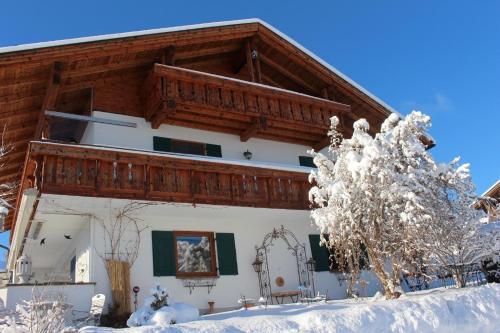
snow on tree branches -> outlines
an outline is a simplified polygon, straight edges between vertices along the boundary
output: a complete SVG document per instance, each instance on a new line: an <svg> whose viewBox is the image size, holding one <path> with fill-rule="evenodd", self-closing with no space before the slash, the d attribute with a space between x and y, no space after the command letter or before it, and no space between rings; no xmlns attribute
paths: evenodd
<svg viewBox="0 0 500 333"><path fill-rule="evenodd" d="M425 231L447 223L458 225L473 220L469 200L473 200L472 189L467 165L456 168L457 160L448 165L437 165L421 141L430 125L430 118L419 112L413 112L402 120L395 114L390 115L381 126L381 131L373 137L368 133L369 125L363 118L353 124L353 136L345 140L337 129L340 120L333 116L330 134L332 141L327 155L311 151L318 171L311 171L310 180L314 185L309 194L310 200L314 205L311 215L313 220L324 236L321 241L330 248L342 268L358 276L362 257L366 250L370 264L381 283L387 298L398 298L401 272L409 267L414 267L433 255L438 244L424 237ZM457 200L453 202L453 209L447 210L446 201L452 189ZM447 184L454 187L445 188Z"/></svg>

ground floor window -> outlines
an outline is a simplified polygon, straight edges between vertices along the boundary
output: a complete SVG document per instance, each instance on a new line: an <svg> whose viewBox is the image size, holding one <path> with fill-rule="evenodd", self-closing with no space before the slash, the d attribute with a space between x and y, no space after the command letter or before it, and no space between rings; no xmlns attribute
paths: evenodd
<svg viewBox="0 0 500 333"><path fill-rule="evenodd" d="M183 231L174 231L174 239L176 266L176 276L216 276L217 274L216 268L215 249L213 233L209 232Z"/></svg>
<svg viewBox="0 0 500 333"><path fill-rule="evenodd" d="M215 277L219 275L238 275L238 268L235 241L235 237L233 233L220 233L197 231L185 231L153 230L151 234L152 238L153 270L153 276L175 276L179 278L204 277Z"/></svg>

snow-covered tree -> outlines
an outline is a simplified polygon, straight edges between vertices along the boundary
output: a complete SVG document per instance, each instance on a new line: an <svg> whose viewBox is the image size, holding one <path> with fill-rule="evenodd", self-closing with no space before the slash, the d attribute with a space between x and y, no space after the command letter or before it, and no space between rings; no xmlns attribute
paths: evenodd
<svg viewBox="0 0 500 333"><path fill-rule="evenodd" d="M419 226L420 247L425 249L432 262L437 262L439 266L445 267L453 273L456 282L459 287L465 286L464 273L464 265L479 263L482 257L484 257L487 243L485 237L481 237L481 228L480 217L477 211L473 208L473 204L476 199L475 188L470 175L469 164L458 165L459 158L455 158L450 164L438 164L433 178L429 178L428 186L432 193L431 201L432 217L432 223Z"/></svg>
<svg viewBox="0 0 500 333"><path fill-rule="evenodd" d="M416 226L432 222L432 218L421 199L431 194L426 185L434 166L432 158L426 150L421 140L430 124L430 118L417 111L400 120L396 114L391 115L382 125L381 132L373 137L368 133L369 125L365 119L355 121L352 139L343 139L337 128L339 121L336 117L332 117L332 125L329 134L332 139L328 155L312 152L317 169L311 173L310 180L314 185L310 192L310 200L316 206L312 211L312 219L319 228L322 234L328 234L328 239L322 239L334 253L338 263L346 262L344 269L355 273L359 272L362 253L366 250L371 266L381 283L387 298L394 298L399 296L400 273L406 266L415 262Z"/></svg>

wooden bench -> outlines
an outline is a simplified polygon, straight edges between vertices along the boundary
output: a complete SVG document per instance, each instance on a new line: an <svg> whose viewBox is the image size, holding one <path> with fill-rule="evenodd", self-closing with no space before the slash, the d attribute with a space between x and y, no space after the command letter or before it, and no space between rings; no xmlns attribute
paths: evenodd
<svg viewBox="0 0 500 333"><path fill-rule="evenodd" d="M301 291L297 290L289 290L291 291L286 291L274 292L270 295L275 298L277 303L279 304L283 304L284 299L287 297L289 297L292 302L295 303L297 302L300 295L302 294ZM281 298L281 302L280 303L279 298ZM295 297L295 301L294 299Z"/></svg>

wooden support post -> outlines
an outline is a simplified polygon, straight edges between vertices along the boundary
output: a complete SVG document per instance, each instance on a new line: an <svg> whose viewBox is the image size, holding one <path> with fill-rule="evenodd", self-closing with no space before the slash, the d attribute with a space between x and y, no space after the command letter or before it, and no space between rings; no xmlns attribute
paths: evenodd
<svg viewBox="0 0 500 333"><path fill-rule="evenodd" d="M327 89L326 87L322 89L322 96L323 98L328 100L329 99L328 88Z"/></svg>
<svg viewBox="0 0 500 333"><path fill-rule="evenodd" d="M176 49L174 45L169 45L164 51L162 55L161 63L167 65L174 66L175 64L175 51Z"/></svg>
<svg viewBox="0 0 500 333"><path fill-rule="evenodd" d="M240 139L242 142L246 142L258 132L267 128L267 117L263 116L256 118L254 118L252 124L240 134Z"/></svg>
<svg viewBox="0 0 500 333"><path fill-rule="evenodd" d="M325 86L324 90L326 94L326 99L328 99L332 101L336 101L336 89L334 85L330 85L326 87Z"/></svg>
<svg viewBox="0 0 500 333"><path fill-rule="evenodd" d="M248 70L250 74L251 81L254 82L256 81L255 75L252 57L252 53L251 42L248 38L245 43L246 58L246 62L248 66Z"/></svg>
<svg viewBox="0 0 500 333"><path fill-rule="evenodd" d="M251 52L252 59L255 63L255 78L257 83L262 83L261 76L260 57L257 46L257 41L256 37L252 37L251 43L252 53Z"/></svg>
<svg viewBox="0 0 500 333"><path fill-rule="evenodd" d="M54 62L51 67L50 74L48 81L47 88L40 112L36 129L35 133L34 140L42 139L48 137L47 129L47 125L45 115L45 110L55 111L55 109L58 91L61 83L61 78L62 62Z"/></svg>
<svg viewBox="0 0 500 333"><path fill-rule="evenodd" d="M319 151L330 144L331 140L332 139L328 136L327 136L321 140L312 147L317 153Z"/></svg>
<svg viewBox="0 0 500 333"><path fill-rule="evenodd" d="M169 101L162 102L160 106L157 111L156 111L152 117L151 121L151 125L152 129L158 129L159 127L163 122L163 121L174 114L176 109L176 104L174 100L167 100Z"/></svg>

